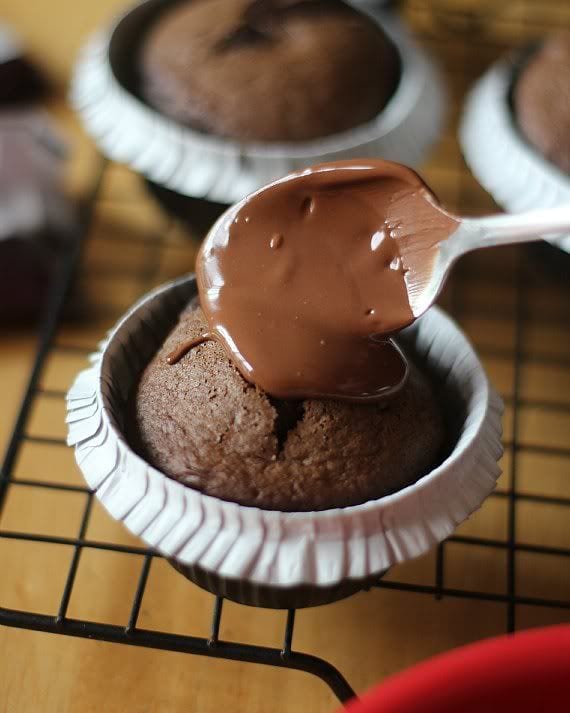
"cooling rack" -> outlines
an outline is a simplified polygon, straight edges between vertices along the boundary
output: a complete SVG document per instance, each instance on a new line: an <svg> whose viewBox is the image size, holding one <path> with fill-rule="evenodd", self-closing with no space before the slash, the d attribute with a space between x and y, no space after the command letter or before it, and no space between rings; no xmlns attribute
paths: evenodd
<svg viewBox="0 0 570 713"><path fill-rule="evenodd" d="M66 553L59 600L22 610L0 605L0 625L301 670L322 678L341 702L354 695L354 689L329 660L293 649L296 611L284 614L281 646L261 646L248 641L226 641L220 636L225 600L210 596L211 622L208 634L193 635L147 628L139 623L151 571L161 556L119 536L99 538L89 530L96 503L67 458L68 450L51 414L62 414L67 381L53 377L59 363L80 363L95 347L96 341L140 294L191 267L199 238L160 212L135 176L128 178L133 192L123 190L126 170L101 160L95 187L83 206L81 238L67 253L43 315L33 367L7 449L0 480L0 567L3 552L19 543L50 545L50 551ZM373 586L440 599L492 602L502 607L503 631L516 631L522 610L550 610L550 621L566 621L570 616L570 544L566 531L570 494L570 276L568 256L543 244L474 255L462 260L441 300L471 337L506 402L504 475L483 509L500 508L504 513L504 528L483 530L468 525L439 546L421 575L406 579L398 567ZM464 92L496 57L528 42L570 20L562 2L456 3L452 2L404 2L400 8L416 36L438 58L446 74L450 92L449 129L429 163L421 171L448 207L464 213L479 213L496 209L465 167L454 135ZM92 552L120 554L136 562L138 582L121 624L71 615L70 608L82 560ZM31 497L57 519L54 497L73 499L77 512L75 534L55 531L16 515ZM481 556L469 581L458 581L449 565L449 549L456 547L467 560L473 552L492 552L501 564L491 575L485 569L486 557ZM18 555L18 567L1 569L5 584L42 565ZM30 469L29 463L42 463L41 473ZM56 561L47 557L45 567Z"/></svg>

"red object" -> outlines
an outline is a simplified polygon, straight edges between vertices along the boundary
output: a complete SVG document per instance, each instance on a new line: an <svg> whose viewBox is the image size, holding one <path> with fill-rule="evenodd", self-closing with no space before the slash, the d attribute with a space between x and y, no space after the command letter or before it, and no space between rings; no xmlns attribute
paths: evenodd
<svg viewBox="0 0 570 713"><path fill-rule="evenodd" d="M390 678L347 706L348 713L568 713L570 709L570 624L519 633L486 640L438 656Z"/></svg>

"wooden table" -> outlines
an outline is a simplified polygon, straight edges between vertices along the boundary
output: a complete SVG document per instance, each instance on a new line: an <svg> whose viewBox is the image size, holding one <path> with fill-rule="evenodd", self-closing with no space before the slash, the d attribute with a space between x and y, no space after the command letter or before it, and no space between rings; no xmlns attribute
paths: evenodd
<svg viewBox="0 0 570 713"><path fill-rule="evenodd" d="M457 532L461 536L495 541L493 548L460 541L445 544L445 569L438 583L455 594L438 599L415 591L375 590L329 606L298 613L293 648L322 656L336 665L358 691L388 675L440 651L505 631L507 603L460 597L467 589L507 595L510 551L507 545L510 529L520 547L511 551L516 594L530 598L570 600L568 501L570 497L570 318L567 279L554 278L547 263L526 251L505 250L468 259L442 299L453 310L479 350L493 381L506 399L505 436L507 447L498 493ZM4 628L0 630L0 713L84 713L245 710L254 711L333 710L337 701L321 682L302 673ZM78 346L92 348L114 320L144 290L192 267L196 245L148 199L140 180L124 167L113 165L107 168L95 206L79 282L89 316L60 330L40 382L47 393L37 397L27 432L34 437L58 438L65 435L63 401L59 396L86 360ZM426 0L406 3L406 15L423 40L447 65L451 95L450 129L422 171L447 205L466 212L493 210L493 204L464 169L453 133L465 85L506 48L570 18L564 2L509 2L499 10L475 56L458 32L467 20L459 10L473 3L448 3L445 28ZM11 486L0 522L0 531L23 531L60 537L76 537L85 502L84 493L52 491L40 486L47 481L82 485L71 451L32 441L24 443L13 476L34 481L32 485ZM65 0L37 4L0 0L3 19L13 24L59 88L65 86L74 56L86 34L110 16L122 2L77 3ZM58 605L73 548L0 537L0 606L54 614ZM68 616L125 625L141 565L140 557L88 549L82 552ZM207 636L212 598L186 581L158 558L153 562L138 625L150 629ZM36 340L33 331L4 331L0 342L2 411L0 445L5 446L29 371ZM280 647L285 619L284 613L250 609L227 602L220 632L221 638ZM100 158L61 98L49 108L68 133L74 149L69 168L69 190L79 198L90 194L100 172ZM387 581L434 586L438 553L434 550L420 559L393 569ZM139 545L96 504L85 536L93 541ZM518 604L514 609L517 629L569 620L568 609ZM532 281L522 286L517 282L531 270ZM509 498L514 473L517 499ZM545 308L551 313L550 323L542 320Z"/></svg>

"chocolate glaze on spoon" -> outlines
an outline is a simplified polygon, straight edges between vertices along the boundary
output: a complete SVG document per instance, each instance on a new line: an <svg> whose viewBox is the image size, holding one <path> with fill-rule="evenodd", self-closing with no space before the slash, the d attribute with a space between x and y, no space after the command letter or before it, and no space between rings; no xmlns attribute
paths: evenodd
<svg viewBox="0 0 570 713"><path fill-rule="evenodd" d="M453 216L440 207L432 193L412 170L383 160L326 164L289 176L258 191L228 211L212 229L198 257L198 284L210 331L176 349L167 360L174 364L192 347L210 338L219 340L246 379L281 398L332 398L359 401L383 398L401 387L407 375L406 361L388 335L410 324L433 304L452 266L462 255L476 249L537 240L539 235L570 231L570 204L516 214L472 218Z"/></svg>
<svg viewBox="0 0 570 713"><path fill-rule="evenodd" d="M419 242L428 253L457 227L457 220L442 211L421 179L411 170L387 161L327 163L289 176L258 191L230 209L211 230L198 255L197 272L201 304L209 325L208 333L172 352L168 362L175 363L194 345L209 338L219 341L247 381L255 384L273 396L284 398L329 398L363 401L380 399L402 387L407 375L407 362L389 334L414 320L408 298L400 248Z"/></svg>

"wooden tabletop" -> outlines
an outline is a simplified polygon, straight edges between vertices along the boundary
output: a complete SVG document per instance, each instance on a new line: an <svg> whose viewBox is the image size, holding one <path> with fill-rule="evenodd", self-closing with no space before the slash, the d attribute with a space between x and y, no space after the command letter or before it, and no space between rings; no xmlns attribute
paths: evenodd
<svg viewBox="0 0 570 713"><path fill-rule="evenodd" d="M514 607L516 629L568 621L570 610L534 601L570 600L568 505L570 497L570 303L567 277L558 277L567 257L561 253L511 249L473 256L461 267L442 299L472 339L506 404L504 423L506 450L498 492L457 532L462 538L445 544L444 570L437 570L438 550L391 570L386 581L429 587L439 584L447 594L439 598L416 591L385 588L362 593L340 603L298 612L293 649L319 655L336 665L357 691L437 652L506 631L509 587L528 601ZM58 538L77 538L87 495L77 490L57 491L44 486L51 482L76 486L84 484L69 449L41 441L65 436L63 393L85 361L86 354L137 296L151 287L192 268L197 244L149 198L139 178L126 168L112 164L105 167L90 226L74 299L80 300L81 319L68 321L58 332L41 378L42 392L36 399L12 477L30 484L11 484L0 520L0 607L51 614L57 613L73 547L2 537L3 532L26 532ZM223 710L281 712L303 709L315 712L333 711L337 700L322 682L304 673L0 627L0 713L204 712ZM405 3L405 14L423 44L445 64L450 90L449 128L422 172L448 206L459 211L477 213L494 210L493 202L466 172L455 138L458 112L465 88L496 55L570 19L565 2L506 1L490 20L475 24L463 10L474 3L416 1ZM35 3L0 0L2 19L15 27L62 97L75 54L88 33L110 18L123 2L76 3L69 0ZM143 557L86 547L81 555L67 616L125 626ZM207 637L213 598L186 581L158 557L153 560L138 623L142 628ZM37 339L35 330L2 331L0 382L1 404L0 449L6 445L29 372ZM48 108L67 133L73 150L67 173L70 193L82 200L91 193L101 175L101 159L63 99L54 98ZM226 602L220 634L222 639L280 647L286 614L249 608ZM89 541L141 545L95 503L85 536ZM475 26L481 34L477 53L473 53L468 39ZM492 595L475 600L463 594L474 591ZM509 550L509 536L518 546Z"/></svg>

